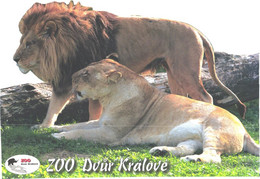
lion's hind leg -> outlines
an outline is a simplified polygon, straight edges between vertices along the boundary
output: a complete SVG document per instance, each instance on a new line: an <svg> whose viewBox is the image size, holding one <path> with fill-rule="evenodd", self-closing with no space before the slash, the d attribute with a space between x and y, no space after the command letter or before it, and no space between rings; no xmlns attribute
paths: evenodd
<svg viewBox="0 0 260 179"><path fill-rule="evenodd" d="M223 145L219 139L221 137L217 132L216 134L215 129L213 129L210 127L205 129L204 128L203 141L203 145L201 145L201 149L203 149L203 151L201 154L197 155L188 154L188 155L181 157L181 160L189 162L203 162L207 163L211 162L216 163L221 163L221 157L220 159L221 152L220 152L223 147ZM220 150L217 150L218 149Z"/></svg>
<svg viewBox="0 0 260 179"><path fill-rule="evenodd" d="M189 95L192 99L198 100L210 103L211 104L213 104L213 99L211 95L207 92L203 85L203 83L200 77L197 76L199 75L194 75L193 78L187 78L187 76L183 77L185 78L184 81L186 82L185 85L187 89L187 91Z"/></svg>
<svg viewBox="0 0 260 179"><path fill-rule="evenodd" d="M183 142L182 142L177 145L176 147L162 146L155 147L150 150L149 153L155 156L162 156L166 155L171 154L177 157L180 157L194 154L197 151L201 149L202 149L202 144L200 141L196 140L188 140Z"/></svg>
<svg viewBox="0 0 260 179"><path fill-rule="evenodd" d="M213 104L213 100L211 96L205 89L201 80L201 71L203 59L204 51L203 44L200 38L199 34L193 31L189 31L191 32L187 32L190 38L188 44L184 47L185 49L176 46L174 50L170 51L165 58L167 65L167 71L169 86L172 93L180 95L185 96L189 95L191 98Z"/></svg>
<svg viewBox="0 0 260 179"><path fill-rule="evenodd" d="M188 94L182 86L180 82L178 82L178 80L174 78L170 69L165 70L167 71L168 82L171 93L187 97Z"/></svg>
<svg viewBox="0 0 260 179"><path fill-rule="evenodd" d="M191 73L189 70L185 71L179 71L175 69L171 70L167 70L168 81L171 92L171 93L187 97L188 95L193 99L194 99L206 102L213 104L213 100L212 96L208 93L204 87L199 74L200 73L200 69Z"/></svg>

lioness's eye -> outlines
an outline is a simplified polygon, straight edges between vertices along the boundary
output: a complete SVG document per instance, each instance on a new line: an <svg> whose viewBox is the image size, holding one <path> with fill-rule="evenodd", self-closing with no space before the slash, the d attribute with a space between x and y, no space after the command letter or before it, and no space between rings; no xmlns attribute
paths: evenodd
<svg viewBox="0 0 260 179"><path fill-rule="evenodd" d="M89 72L87 71L86 70L83 74L85 75L83 76L89 76Z"/></svg>

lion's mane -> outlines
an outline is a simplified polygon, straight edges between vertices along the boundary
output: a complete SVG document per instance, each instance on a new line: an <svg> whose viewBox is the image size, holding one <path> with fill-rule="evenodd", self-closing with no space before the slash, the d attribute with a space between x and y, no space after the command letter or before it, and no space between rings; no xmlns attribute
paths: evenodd
<svg viewBox="0 0 260 179"><path fill-rule="evenodd" d="M35 3L26 13L22 18L19 24L20 32L24 35L31 30L41 38L43 39L42 47L39 53L40 61L40 73L43 79L52 84L54 92L58 95L70 90L71 84L71 77L73 73L86 66L92 62L101 60L110 53L116 51L115 41L114 37L116 33L116 29L117 23L116 16L107 12L99 11L93 11L91 8L82 6L79 3L75 5L72 3L68 4L53 2L55 3L43 4ZM46 35L42 33L45 25L49 21L55 22L57 29L52 37L46 37Z"/></svg>

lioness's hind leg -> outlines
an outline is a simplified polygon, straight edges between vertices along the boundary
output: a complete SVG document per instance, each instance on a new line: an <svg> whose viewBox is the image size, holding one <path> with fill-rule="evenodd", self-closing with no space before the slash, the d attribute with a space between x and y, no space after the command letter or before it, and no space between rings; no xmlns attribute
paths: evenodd
<svg viewBox="0 0 260 179"><path fill-rule="evenodd" d="M190 140L183 142L179 143L176 147L160 146L152 148L149 152L151 154L157 156L162 156L166 155L171 154L177 157L180 157L193 154L200 149L202 149L202 144L200 141L196 140Z"/></svg>
<svg viewBox="0 0 260 179"><path fill-rule="evenodd" d="M202 154L198 155L189 155L181 158L181 160L187 161L190 162L190 161L193 162L200 162L211 163L209 162L217 163L221 163L221 160L220 153L218 153L214 150L210 149L211 150L204 150Z"/></svg>

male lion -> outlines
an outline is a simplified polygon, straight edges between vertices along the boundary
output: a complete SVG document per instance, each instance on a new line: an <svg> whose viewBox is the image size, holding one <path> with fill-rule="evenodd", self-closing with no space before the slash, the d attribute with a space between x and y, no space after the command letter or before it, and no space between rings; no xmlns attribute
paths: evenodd
<svg viewBox="0 0 260 179"><path fill-rule="evenodd" d="M89 121L89 122L57 127L62 132L53 134L55 138L77 139L81 138L85 140L115 145L134 144L156 144L161 146L151 148L150 153L156 155L160 155L169 152L176 156L181 156L183 160L191 161L214 162L221 162L220 154L225 153L237 153L243 150L255 155L259 156L259 147L249 135L239 120L239 119L227 111L214 105L173 94L166 94L151 86L145 79L126 67L110 59L106 59L99 62L93 63L73 75L73 90L78 99L90 98L94 100L99 100L104 108L102 115L99 121ZM192 155L199 150L203 150L203 153L199 155Z"/></svg>
<svg viewBox="0 0 260 179"><path fill-rule="evenodd" d="M53 126L60 112L70 99L71 95L71 77L73 73L85 67L92 62L101 60L109 54L114 52L118 53L119 57L118 61L122 64L139 73L152 69L159 64L163 64L167 71L168 79L171 92L177 94L185 96L189 95L191 98L207 102L212 103L212 98L204 88L201 79L201 69L204 53L207 59L210 73L214 81L237 101L244 116L245 108L243 103L238 99L236 95L221 83L216 75L214 63L214 55L212 47L209 42L198 30L187 24L180 22L160 19L140 18L123 18L104 11L94 11L87 7L84 7L79 4L75 5L71 2L68 6L64 3L52 2L54 3L43 4L35 3L26 13L22 18L19 24L19 29L22 34L20 45L15 54L14 59L23 74L31 71L39 78L51 84L53 88L53 92L46 117L40 127L48 127ZM90 100L90 119L98 119L102 109L98 101L94 101Z"/></svg>

